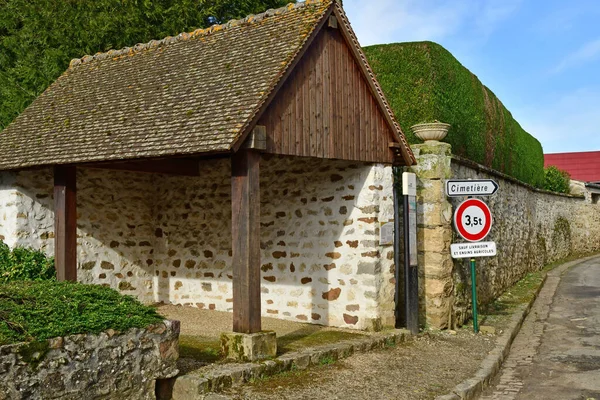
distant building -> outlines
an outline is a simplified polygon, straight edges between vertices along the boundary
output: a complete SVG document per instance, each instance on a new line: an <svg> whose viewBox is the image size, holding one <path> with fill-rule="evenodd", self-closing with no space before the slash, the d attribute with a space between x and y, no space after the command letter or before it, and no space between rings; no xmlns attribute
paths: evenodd
<svg viewBox="0 0 600 400"><path fill-rule="evenodd" d="M545 167L553 165L570 173L572 179L588 182L600 183L600 151L593 151L589 152L576 152L564 153L546 154L544 155Z"/></svg>

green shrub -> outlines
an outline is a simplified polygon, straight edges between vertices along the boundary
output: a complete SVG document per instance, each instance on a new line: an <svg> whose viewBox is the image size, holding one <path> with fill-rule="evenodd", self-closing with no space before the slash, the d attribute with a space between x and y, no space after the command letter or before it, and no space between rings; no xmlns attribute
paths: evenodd
<svg viewBox="0 0 600 400"><path fill-rule="evenodd" d="M562 193L570 193L570 175L567 171L561 170L555 166L549 166L544 169L545 177L545 182L544 189L555 192Z"/></svg>
<svg viewBox="0 0 600 400"><path fill-rule="evenodd" d="M51 280L55 279L55 275L54 260L45 256L42 252L18 247L12 250L4 243L0 241L0 283L4 283L14 281L24 281Z"/></svg>
<svg viewBox="0 0 600 400"><path fill-rule="evenodd" d="M143 305L130 296L125 296L107 287L69 282L45 281L32 282L22 281L23 282L0 283L0 345L25 341L37 341L55 337L84 333L97 333L110 329L121 331L136 327L143 328L162 319L153 308Z"/></svg>
<svg viewBox="0 0 600 400"><path fill-rule="evenodd" d="M544 163L542 148L538 140L525 132L500 101L478 78L456 60L452 54L439 45L431 42L413 42L370 46L363 49L410 144L421 142L408 129L414 124L438 120L452 125L445 141L453 145L453 153L505 173L537 187L543 187L544 181L543 167Z"/></svg>

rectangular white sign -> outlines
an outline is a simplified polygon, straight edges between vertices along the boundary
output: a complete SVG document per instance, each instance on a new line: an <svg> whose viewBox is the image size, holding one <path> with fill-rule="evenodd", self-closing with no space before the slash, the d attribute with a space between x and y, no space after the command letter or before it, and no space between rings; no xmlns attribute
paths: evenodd
<svg viewBox="0 0 600 400"><path fill-rule="evenodd" d="M408 215L409 221L408 220L409 228L409 250L410 266L418 266L417 251L417 205L415 196L408 196L408 201L409 211Z"/></svg>
<svg viewBox="0 0 600 400"><path fill-rule="evenodd" d="M402 174L403 194L403 195L414 196L416 196L417 183L416 180L416 174L414 173L405 172Z"/></svg>
<svg viewBox="0 0 600 400"><path fill-rule="evenodd" d="M483 257L488 257L496 255L496 246L495 242L474 242L472 243L459 243L451 244L451 254L452 258L460 258Z"/></svg>
<svg viewBox="0 0 600 400"><path fill-rule="evenodd" d="M498 190L499 186L495 181L490 179L472 180L451 179L446 181L446 192L447 196L452 197L475 196L491 196Z"/></svg>

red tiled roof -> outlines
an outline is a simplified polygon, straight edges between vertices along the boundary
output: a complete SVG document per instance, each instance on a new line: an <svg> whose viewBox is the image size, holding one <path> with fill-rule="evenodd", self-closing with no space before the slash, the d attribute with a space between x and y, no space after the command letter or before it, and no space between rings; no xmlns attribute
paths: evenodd
<svg viewBox="0 0 600 400"><path fill-rule="evenodd" d="M593 151L591 152L578 152L566 153L546 154L544 155L545 163L545 167L552 165L557 167L570 173L572 179L588 182L600 182L600 151Z"/></svg>

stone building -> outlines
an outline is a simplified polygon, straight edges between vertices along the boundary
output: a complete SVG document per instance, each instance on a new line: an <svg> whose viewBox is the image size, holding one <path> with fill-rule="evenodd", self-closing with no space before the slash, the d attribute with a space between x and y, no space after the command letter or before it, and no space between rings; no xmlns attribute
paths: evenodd
<svg viewBox="0 0 600 400"><path fill-rule="evenodd" d="M338 0L299 3L214 27L71 61L69 69L0 134L0 238L12 246L34 247L55 256L58 278L110 286L148 303L163 302L233 312L234 331L250 333L260 330L260 314L293 320L364 329L394 322L394 268L392 247L379 242L380 223L393 220L392 165L412 165L416 161L379 87Z"/></svg>

